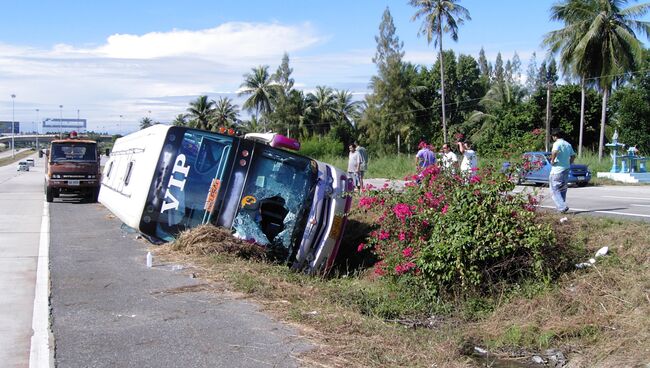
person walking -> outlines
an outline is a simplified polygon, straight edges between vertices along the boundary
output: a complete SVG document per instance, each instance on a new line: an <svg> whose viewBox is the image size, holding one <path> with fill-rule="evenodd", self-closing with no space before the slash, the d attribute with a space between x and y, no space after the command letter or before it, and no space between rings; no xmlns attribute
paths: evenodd
<svg viewBox="0 0 650 368"><path fill-rule="evenodd" d="M360 168L358 176L359 176L360 188L362 189L364 188L364 184L363 180L368 166L368 155L366 149L360 145L356 140L353 145L356 145L356 150L359 154L361 161Z"/></svg>
<svg viewBox="0 0 650 368"><path fill-rule="evenodd" d="M463 156L460 166L461 172L468 174L477 169L477 156L476 152L472 148L471 142L464 142L460 141L456 144L458 144L459 151Z"/></svg>
<svg viewBox="0 0 650 368"><path fill-rule="evenodd" d="M361 185L359 177L359 174L361 162L361 158L360 154L356 150L356 145L350 143L349 148L348 173L353 180L355 187L359 190L361 189Z"/></svg>
<svg viewBox="0 0 650 368"><path fill-rule="evenodd" d="M446 169L455 169L458 163L458 158L456 154L450 149L449 144L445 143L442 147L441 160L442 167Z"/></svg>
<svg viewBox="0 0 650 368"><path fill-rule="evenodd" d="M416 154L415 160L416 168L420 171L427 167L435 164L436 159L435 155L431 150L429 146L426 142L422 141L418 146L420 150Z"/></svg>
<svg viewBox="0 0 650 368"><path fill-rule="evenodd" d="M575 153L571 145L564 138L564 134L561 129L556 128L551 131L551 136L554 142L552 148L551 158L550 161L552 166L549 177L549 186L551 194L556 206L556 210L561 213L566 213L569 209L566 203L566 195L568 187L568 177L570 166L573 162L575 158Z"/></svg>

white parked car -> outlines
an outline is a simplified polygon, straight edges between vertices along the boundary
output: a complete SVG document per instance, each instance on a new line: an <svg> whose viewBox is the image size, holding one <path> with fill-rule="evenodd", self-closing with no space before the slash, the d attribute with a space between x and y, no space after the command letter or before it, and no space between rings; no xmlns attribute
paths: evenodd
<svg viewBox="0 0 650 368"><path fill-rule="evenodd" d="M34 159L33 159L29 158L31 159L26 159L27 164L31 167L34 167L35 165Z"/></svg>

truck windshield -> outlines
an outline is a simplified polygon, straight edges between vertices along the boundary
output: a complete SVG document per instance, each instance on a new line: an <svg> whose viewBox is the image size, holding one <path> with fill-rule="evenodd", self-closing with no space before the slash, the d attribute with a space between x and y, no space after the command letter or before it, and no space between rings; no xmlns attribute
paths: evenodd
<svg viewBox="0 0 650 368"><path fill-rule="evenodd" d="M177 155L163 154L162 160L176 160L168 166L173 168L170 173L169 183L164 196L156 229L156 236L162 239L169 240L180 231L196 226L209 221L216 197L219 191L227 169L233 144L233 138L209 133L204 131L186 130L183 135L183 139L178 149Z"/></svg>
<svg viewBox="0 0 650 368"><path fill-rule="evenodd" d="M315 187L317 176L317 170L316 161L284 151L263 146L255 152L242 194L241 205L233 224L233 228L237 237L249 240L253 240L259 244L279 246L289 250L296 237L301 236L301 232L296 230L302 228L297 224L304 224L304 219L309 212L313 195L309 195Z"/></svg>
<svg viewBox="0 0 650 368"><path fill-rule="evenodd" d="M53 143L51 149L51 162L74 161L76 162L81 161L86 161L97 162L96 143L78 143L66 142L64 143Z"/></svg>

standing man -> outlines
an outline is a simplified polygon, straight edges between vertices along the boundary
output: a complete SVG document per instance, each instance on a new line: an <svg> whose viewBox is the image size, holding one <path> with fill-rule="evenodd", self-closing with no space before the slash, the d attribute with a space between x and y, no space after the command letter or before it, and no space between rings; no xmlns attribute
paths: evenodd
<svg viewBox="0 0 650 368"><path fill-rule="evenodd" d="M564 135L560 128L556 128L551 131L551 136L554 142L552 147L551 162L552 166L549 178L549 187L558 212L563 213L567 212L569 208L566 204L566 194L568 187L568 177L570 166L573 162L575 158L575 153L572 147L568 142L564 140Z"/></svg>
<svg viewBox="0 0 650 368"><path fill-rule="evenodd" d="M458 162L458 158L456 154L450 149L449 144L445 143L442 147L442 151L441 158L442 167L446 169L455 169Z"/></svg>
<svg viewBox="0 0 650 368"><path fill-rule="evenodd" d="M459 151L463 156L460 167L461 172L468 174L477 168L477 156L475 151L473 150L470 142L464 142L460 141L456 144L458 144Z"/></svg>
<svg viewBox="0 0 650 368"><path fill-rule="evenodd" d="M364 180L365 171L367 171L368 163L368 155L366 149L360 145L356 140L353 145L356 145L356 150L359 154L361 161L359 173L359 180L361 189L365 188L364 187L364 185L363 178Z"/></svg>
<svg viewBox="0 0 650 368"><path fill-rule="evenodd" d="M355 187L360 190L361 186L359 178L359 174L361 163L361 158L360 154L356 150L356 144L349 144L349 150L348 173L352 178L354 182Z"/></svg>
<svg viewBox="0 0 650 368"><path fill-rule="evenodd" d="M434 165L436 160L435 155L430 149L428 144L424 141L419 143L419 150L416 154L415 163L416 163L416 167L419 171L431 165Z"/></svg>

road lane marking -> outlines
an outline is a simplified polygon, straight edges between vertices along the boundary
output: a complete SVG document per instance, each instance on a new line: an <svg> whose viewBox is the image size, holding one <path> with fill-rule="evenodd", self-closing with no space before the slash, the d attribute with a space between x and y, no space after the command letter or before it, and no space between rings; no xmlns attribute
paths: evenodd
<svg viewBox="0 0 650 368"><path fill-rule="evenodd" d="M49 296L50 292L49 283L49 260L50 226L49 203L43 200L44 205L43 209L41 227L37 267L35 293L33 312L32 327L33 333L31 341L29 364L29 368L48 368L53 366L53 351L51 350L50 339L51 333L49 325Z"/></svg>
<svg viewBox="0 0 650 368"><path fill-rule="evenodd" d="M621 196L612 196L604 195L600 197L607 198L622 199L645 200L646 200L650 201L650 198L637 197Z"/></svg>
<svg viewBox="0 0 650 368"><path fill-rule="evenodd" d="M643 207L650 207L650 205L634 204L630 204L630 206Z"/></svg>
<svg viewBox="0 0 650 368"><path fill-rule="evenodd" d="M637 217L650 218L650 215L641 214L629 213L620 212L616 211L596 210L585 209L575 208L571 207L569 213L574 212L578 213L581 212L588 212L597 213L612 214L626 216ZM556 207L554 206L538 206L542 208L555 209Z"/></svg>

